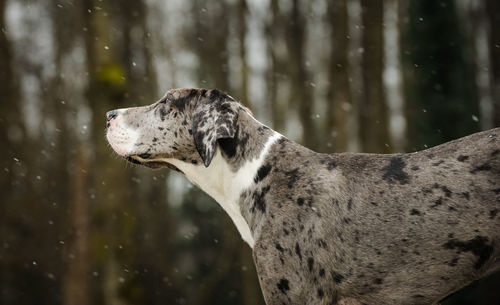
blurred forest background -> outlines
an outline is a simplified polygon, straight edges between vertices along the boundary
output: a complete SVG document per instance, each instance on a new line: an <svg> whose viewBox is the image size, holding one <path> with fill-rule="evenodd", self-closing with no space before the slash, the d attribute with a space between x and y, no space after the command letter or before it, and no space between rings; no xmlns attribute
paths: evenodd
<svg viewBox="0 0 500 305"><path fill-rule="evenodd" d="M106 110L149 104L160 98L167 89L177 87L221 88L252 109L258 119L291 138L317 151L408 152L422 149L481 130L500 126L500 1L489 0L188 0L0 0L0 188L0 304L126 305L131 304L263 304L249 247L242 241L229 218L216 203L176 173L168 170L153 171L129 165L113 154L104 139ZM500 304L500 278L497 274L446 300L443 304Z"/></svg>

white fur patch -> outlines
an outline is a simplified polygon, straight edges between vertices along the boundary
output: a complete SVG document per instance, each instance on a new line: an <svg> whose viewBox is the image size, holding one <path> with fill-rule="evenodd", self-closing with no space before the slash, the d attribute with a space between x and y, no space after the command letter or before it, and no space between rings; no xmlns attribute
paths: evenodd
<svg viewBox="0 0 500 305"><path fill-rule="evenodd" d="M202 165L195 165L175 159L163 159L161 160L172 164L181 170L191 182L199 187L218 202L229 215L233 221L244 240L253 248L254 240L249 227L242 215L240 209L238 202L243 191L250 187L253 183L258 170L262 165L267 154L271 146L282 136L278 133L274 133L267 141L258 158L246 162L237 172L233 172L218 149L208 169Z"/></svg>

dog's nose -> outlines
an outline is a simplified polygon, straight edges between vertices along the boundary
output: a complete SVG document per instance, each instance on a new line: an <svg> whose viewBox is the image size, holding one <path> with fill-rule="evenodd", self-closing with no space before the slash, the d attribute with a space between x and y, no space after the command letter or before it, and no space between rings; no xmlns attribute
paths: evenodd
<svg viewBox="0 0 500 305"><path fill-rule="evenodd" d="M117 117L118 113L116 110L111 110L113 111L108 111L106 114L106 127L110 127L110 124L111 120Z"/></svg>
<svg viewBox="0 0 500 305"><path fill-rule="evenodd" d="M110 110L112 111L108 111L106 114L106 117L108 121L109 121L114 118L116 118L116 117L118 113L116 110Z"/></svg>

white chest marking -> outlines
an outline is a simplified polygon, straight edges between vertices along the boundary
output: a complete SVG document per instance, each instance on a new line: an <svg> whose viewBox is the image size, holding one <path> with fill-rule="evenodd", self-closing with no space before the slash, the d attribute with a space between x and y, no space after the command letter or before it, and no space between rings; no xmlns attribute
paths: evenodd
<svg viewBox="0 0 500 305"><path fill-rule="evenodd" d="M220 150L217 151L208 169L202 165L195 165L175 159L164 159L164 161L171 163L182 171L190 181L198 186L209 195L216 200L229 215L233 221L244 240L253 248L254 240L249 227L247 223L240 212L239 199L243 191L251 186L254 182L254 178L258 170L262 165L270 147L282 136L278 133L274 133L266 142L258 158L246 162L235 172L231 171L230 167L221 155Z"/></svg>

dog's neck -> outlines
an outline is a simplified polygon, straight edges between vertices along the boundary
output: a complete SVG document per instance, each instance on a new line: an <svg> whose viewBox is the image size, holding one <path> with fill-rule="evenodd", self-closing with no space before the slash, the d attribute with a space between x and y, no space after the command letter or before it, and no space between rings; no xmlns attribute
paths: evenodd
<svg viewBox="0 0 500 305"><path fill-rule="evenodd" d="M175 159L164 160L180 169L190 181L199 187L218 202L229 215L238 229L243 239L253 248L254 242L254 237L247 221L242 214L240 205L240 198L244 191L254 184L254 180L260 167L262 166L270 148L282 135L263 125L248 115L239 118L245 125L245 131L240 131L232 143L226 142L220 144L209 166L205 167L201 164L193 164ZM252 151L247 150L252 147Z"/></svg>

